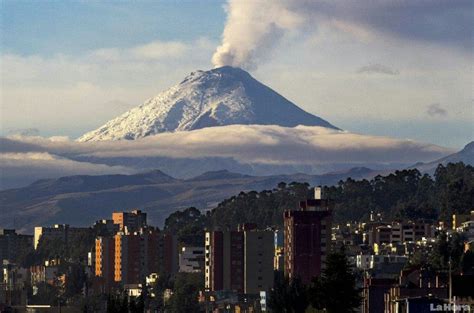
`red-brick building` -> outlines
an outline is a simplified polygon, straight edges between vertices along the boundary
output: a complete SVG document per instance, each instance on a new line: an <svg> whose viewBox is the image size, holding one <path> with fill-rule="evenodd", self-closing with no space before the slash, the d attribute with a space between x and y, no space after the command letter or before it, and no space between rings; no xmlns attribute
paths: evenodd
<svg viewBox="0 0 474 313"><path fill-rule="evenodd" d="M315 199L308 199L300 203L300 210L285 211L284 216L285 268L285 275L291 279L299 277L304 284L309 284L312 278L320 275L323 268L327 253L330 249L331 237L331 220L332 216L331 203L328 199L321 199L321 188L315 188Z"/></svg>

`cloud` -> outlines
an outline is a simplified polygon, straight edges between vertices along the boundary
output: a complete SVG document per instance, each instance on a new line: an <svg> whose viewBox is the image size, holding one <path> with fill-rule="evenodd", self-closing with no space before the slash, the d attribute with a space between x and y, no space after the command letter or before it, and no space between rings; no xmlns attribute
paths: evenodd
<svg viewBox="0 0 474 313"><path fill-rule="evenodd" d="M445 1L426 1L422 0L408 1L382 1L378 2L368 1L351 2L340 0L331 1L317 0L295 0L249 1L229 0L226 7L227 15L227 20L222 36L222 42L216 49L212 59L213 64L217 67L227 65L242 67L248 69L253 69L263 61L268 60L268 56L271 51L285 35L294 32L315 32L323 25L330 25L364 40L372 38L374 33L380 34L384 37L395 37L408 40L432 42L459 47L468 51L472 50L472 21L474 17L471 3L467 0Z"/></svg>
<svg viewBox="0 0 474 313"><path fill-rule="evenodd" d="M362 67L357 70L357 73L362 74L364 73L369 74L378 74L395 75L399 75L399 71L391 68L387 66L380 64L370 64L372 65L367 65Z"/></svg>
<svg viewBox="0 0 474 313"><path fill-rule="evenodd" d="M19 129L13 128L7 130L7 134L10 136L16 135L23 136L39 136L40 134L40 133L39 129L35 128L27 128Z"/></svg>
<svg viewBox="0 0 474 313"><path fill-rule="evenodd" d="M146 44L128 48L104 48L93 51L90 53L90 57L113 61L134 60L138 61L149 60L154 60L156 61L170 59L179 59L186 55L192 47L196 45L196 43L189 42L191 43L176 41L163 41L157 40Z"/></svg>
<svg viewBox="0 0 474 313"><path fill-rule="evenodd" d="M103 164L96 164L85 162L80 162L62 157L46 152L16 152L14 153L8 152L6 153L0 153L0 169L1 173L0 182L0 189L11 188L23 186L40 179L74 175L91 175L114 174L123 173L121 174L133 173L136 171L129 168L121 166L110 166Z"/></svg>
<svg viewBox="0 0 474 313"><path fill-rule="evenodd" d="M15 148L25 152L25 146L30 146L31 150L42 151L61 156L91 156L103 158L132 157L149 157L158 156L176 158L222 157L232 157L239 161L251 163L260 162L285 163L319 163L352 162L356 163L365 162L409 162L430 160L444 155L451 150L430 144L419 143L414 141L364 135L318 127L300 126L293 128L275 126L253 125L229 125L231 126L213 127L190 131L159 134L132 141L112 141L90 142L58 141L40 137L27 137L3 138L9 144L2 144L2 152L14 153Z"/></svg>
<svg viewBox="0 0 474 313"><path fill-rule="evenodd" d="M447 110L442 107L441 106L439 103L434 103L429 105L428 105L426 109L426 113L431 116L434 117L438 116L439 117L444 117L448 115L448 114Z"/></svg>
<svg viewBox="0 0 474 313"><path fill-rule="evenodd" d="M103 48L79 56L58 54L49 56L2 54L2 65L0 69L1 82L2 122L0 127L2 135L8 135L8 129L27 128L39 128L44 135L57 134L59 129L73 136L94 128L130 108L144 102L148 98L182 80L183 76L199 68L205 69L209 68L209 57L215 44L204 37L185 42L169 41L154 41L148 44L125 48ZM128 108L122 105L103 105L112 102L128 104Z"/></svg>

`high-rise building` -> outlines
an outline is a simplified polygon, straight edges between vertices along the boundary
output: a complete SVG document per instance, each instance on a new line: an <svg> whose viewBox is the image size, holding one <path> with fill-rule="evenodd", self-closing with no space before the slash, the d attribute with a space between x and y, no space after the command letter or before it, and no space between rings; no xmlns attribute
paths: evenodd
<svg viewBox="0 0 474 313"><path fill-rule="evenodd" d="M125 285L140 284L151 274L166 273L173 274L178 271L178 262L177 239L173 234L161 232L157 229L146 225L146 214L138 210L130 212L113 212L113 224L108 220L99 221L95 225L96 229L108 235L97 237L94 253L94 268L99 286L109 288L116 284Z"/></svg>
<svg viewBox="0 0 474 313"><path fill-rule="evenodd" d="M143 282L146 276L152 273L159 273L159 234L157 230L150 228L144 228L137 232L130 233L126 232L118 232L114 237L115 242L114 265L114 280L123 284L138 284Z"/></svg>
<svg viewBox="0 0 474 313"><path fill-rule="evenodd" d="M284 212L285 254L285 275L291 279L299 277L305 285L310 283L312 278L320 275L323 268L327 253L330 249L331 237L331 220L332 216L331 203L328 199L323 199L321 188L317 187L315 190L315 199L310 199L300 202L300 210L292 210Z"/></svg>
<svg viewBox="0 0 474 313"><path fill-rule="evenodd" d="M147 226L147 220L146 222L147 217L146 213L145 213L140 210L134 210L130 212L113 212L112 219L114 223L119 225L119 230L122 231L127 228L129 232L136 231L143 227Z"/></svg>
<svg viewBox="0 0 474 313"><path fill-rule="evenodd" d="M226 290L249 294L257 294L261 291L269 290L273 284L273 242L274 238L273 231L262 231L254 229L254 225L246 224L239 227L238 231L216 231L206 232L205 243L205 288L210 291L215 291Z"/></svg>
<svg viewBox="0 0 474 313"><path fill-rule="evenodd" d="M33 249L33 236L29 235L25 235L19 234L13 229L6 229L0 228L0 264L3 260L7 260L11 262L15 262L17 258L20 253L24 253L28 251Z"/></svg>
<svg viewBox="0 0 474 313"><path fill-rule="evenodd" d="M108 289L114 284L115 256L115 242L114 237L108 236L102 237L97 237L95 243L95 262L94 266L95 270L95 276L101 278L104 286Z"/></svg>
<svg viewBox="0 0 474 313"><path fill-rule="evenodd" d="M258 294L262 291L269 291L273 284L274 273L273 268L273 264L274 248L272 244L274 239L274 231L257 231L244 231L244 294Z"/></svg>

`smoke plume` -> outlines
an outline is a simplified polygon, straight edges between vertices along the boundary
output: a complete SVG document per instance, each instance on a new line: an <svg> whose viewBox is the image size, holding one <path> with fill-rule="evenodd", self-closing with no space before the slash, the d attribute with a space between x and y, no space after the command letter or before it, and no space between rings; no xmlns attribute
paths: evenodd
<svg viewBox="0 0 474 313"><path fill-rule="evenodd" d="M227 19L222 36L222 42L217 48L212 58L215 68L226 65L241 67L250 70L254 68L263 61L269 59L271 51L286 33L302 31L306 34L313 32L323 26L356 37L371 37L375 34L381 35L380 41L390 37L401 39L424 41L458 47L464 49L472 50L472 1L464 0L442 1L433 1L417 0L405 1L389 0L385 1L307 0L229 0L226 7Z"/></svg>
<svg viewBox="0 0 474 313"><path fill-rule="evenodd" d="M305 17L296 11L294 6L290 5L289 1L282 0L266 1L247 1L229 0L226 10L228 15L226 25L222 37L222 43L217 48L212 58L213 65L216 67L227 65L249 69L254 69L259 59L269 53L272 47L276 45L286 31L297 28L304 24Z"/></svg>

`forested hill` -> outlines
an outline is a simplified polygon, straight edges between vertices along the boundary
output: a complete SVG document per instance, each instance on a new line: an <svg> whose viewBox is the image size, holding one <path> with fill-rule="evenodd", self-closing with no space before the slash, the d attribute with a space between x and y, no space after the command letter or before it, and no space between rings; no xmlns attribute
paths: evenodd
<svg viewBox="0 0 474 313"><path fill-rule="evenodd" d="M324 187L324 193L335 202L334 217L336 222L353 221L362 221L367 219L371 211L383 213L387 218L406 218L445 219L453 213L466 213L474 208L474 167L460 163L451 163L445 166L439 165L433 177L426 174L422 175L417 169L412 169L397 171L387 176L377 176L370 180L355 180L350 178L339 182L336 186ZM241 223L249 222L255 223L261 228L272 226L281 226L283 222L283 211L289 209L296 209L299 201L312 196L312 191L308 183L293 182L289 184L281 183L272 190L243 192L219 203L216 208L204 214L193 208L171 214L165 222L165 228L178 232L184 241L194 241L192 234L205 227L212 228L216 227L232 229Z"/></svg>

